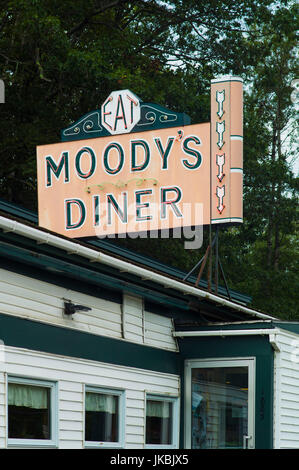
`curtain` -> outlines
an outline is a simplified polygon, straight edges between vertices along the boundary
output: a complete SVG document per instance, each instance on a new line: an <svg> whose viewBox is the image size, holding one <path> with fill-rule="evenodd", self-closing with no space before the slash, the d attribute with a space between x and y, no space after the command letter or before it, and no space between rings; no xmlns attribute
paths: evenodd
<svg viewBox="0 0 299 470"><path fill-rule="evenodd" d="M116 409L118 397L112 395L93 393L94 392L88 393L87 391L86 395L85 406L86 411L93 411L104 412L114 414L116 413Z"/></svg>
<svg viewBox="0 0 299 470"><path fill-rule="evenodd" d="M171 412L171 405L173 405L169 402L160 401L152 400L148 400L147 403L147 412L146 412L148 417L149 417L170 418Z"/></svg>
<svg viewBox="0 0 299 470"><path fill-rule="evenodd" d="M48 409L48 393L49 389L42 387L28 385L22 384L8 383L8 405L27 407L37 409Z"/></svg>

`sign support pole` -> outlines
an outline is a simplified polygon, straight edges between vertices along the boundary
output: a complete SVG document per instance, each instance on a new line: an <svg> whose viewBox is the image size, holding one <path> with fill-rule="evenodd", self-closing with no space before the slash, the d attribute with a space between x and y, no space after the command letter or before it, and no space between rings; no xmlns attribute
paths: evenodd
<svg viewBox="0 0 299 470"><path fill-rule="evenodd" d="M212 275L212 270L210 267L210 262L213 267L212 260L212 251L215 244L215 294L218 295L219 277L219 269L224 282L228 297L231 301L231 295L220 258L219 253L219 229L216 225L216 231L215 235L211 244L209 244L204 255L200 260L186 275L182 280L186 282L193 272L201 265L195 284L196 287L198 287L205 267L208 260L208 281L210 281L210 285L208 287L209 292L212 292L212 287L211 283Z"/></svg>

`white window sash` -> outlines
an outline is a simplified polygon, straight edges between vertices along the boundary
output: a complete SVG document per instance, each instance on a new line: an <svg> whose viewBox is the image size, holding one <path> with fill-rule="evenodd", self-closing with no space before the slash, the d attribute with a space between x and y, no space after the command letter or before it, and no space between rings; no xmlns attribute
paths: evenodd
<svg viewBox="0 0 299 470"><path fill-rule="evenodd" d="M172 405L172 421L171 425L172 427L171 440L171 444L146 444L146 434L144 437L144 442L145 442L144 447L147 449L175 449L179 447L179 415L180 401L178 397L171 397L160 395L158 396L150 394L146 394L146 400L145 421L148 416L152 416L147 414L148 412L148 401L152 401L163 402L168 404L171 403ZM165 416L160 416L161 418L165 418L170 416L163 415ZM163 411L163 405L161 409ZM146 431L146 424L145 429Z"/></svg>
<svg viewBox="0 0 299 470"><path fill-rule="evenodd" d="M125 390L100 388L95 386L91 386L85 385L84 402L84 414L86 410L86 393L92 392L93 393L103 395L107 395L107 398L111 398L111 394L113 397L118 396L118 442L100 441L85 441L85 424L84 427L84 444L86 448L124 448L125 438ZM84 424L85 422L85 415L84 417Z"/></svg>
<svg viewBox="0 0 299 470"><path fill-rule="evenodd" d="M15 376L8 375L6 386L6 397L8 397L8 384L14 384L29 385L42 387L46 387L50 389L50 439L33 439L11 438L7 437L7 447L16 447L20 448L22 447L39 448L58 447L58 398L57 383L53 382L25 377ZM8 436L8 401L7 399L6 424L7 434Z"/></svg>

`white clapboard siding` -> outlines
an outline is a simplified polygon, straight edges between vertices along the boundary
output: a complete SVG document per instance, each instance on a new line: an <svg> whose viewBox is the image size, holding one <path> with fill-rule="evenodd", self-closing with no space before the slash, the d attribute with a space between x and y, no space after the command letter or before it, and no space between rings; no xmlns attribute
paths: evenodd
<svg viewBox="0 0 299 470"><path fill-rule="evenodd" d="M84 448L84 400L85 386L105 387L109 389L123 390L125 394L125 448L144 448L145 406L146 393L156 394L164 396L179 396L180 388L179 377L173 374L169 374L129 367L119 366L80 359L77 359L18 348L6 347L5 352L5 362L2 366L5 370L6 374L28 378L45 380L57 383L58 391L58 398L59 448ZM0 392L3 396L3 403L0 407L0 446L5 448L6 424L6 419L5 415L6 403L5 391L6 387L6 375L0 372Z"/></svg>
<svg viewBox="0 0 299 470"><path fill-rule="evenodd" d="M123 330L124 338L135 342L142 343L144 342L144 329L143 306L143 301L141 297L136 297L125 294L123 297L123 307L122 305L123 313Z"/></svg>
<svg viewBox="0 0 299 470"><path fill-rule="evenodd" d="M123 324L124 338L130 340L152 346L159 348L167 349L175 351L177 350L177 344L175 339L173 336L173 326L172 319L156 314L144 310L143 299L140 297L131 296L126 294L123 297Z"/></svg>
<svg viewBox="0 0 299 470"><path fill-rule="evenodd" d="M275 352L274 371L274 447L284 449L299 449L299 336L282 330L277 334L277 342L280 352Z"/></svg>
<svg viewBox="0 0 299 470"><path fill-rule="evenodd" d="M0 312L3 313L50 324L75 329L89 333L117 338L148 345L159 348L177 351L176 341L173 335L172 319L144 311L142 298L137 296L123 295L123 305L114 302L60 287L22 275L0 269ZM86 312L77 312L70 317L63 314L64 300L68 300L73 303L83 305L92 309Z"/></svg>
<svg viewBox="0 0 299 470"><path fill-rule="evenodd" d="M172 350L177 351L177 345L176 340L173 335L174 328L171 318L165 317L145 311L144 314L144 340L145 344Z"/></svg>
<svg viewBox="0 0 299 470"><path fill-rule="evenodd" d="M1 313L16 315L21 317L85 331L95 334L103 335L121 338L121 305L113 302L88 295L54 285L25 276L0 269L0 309ZM78 312L70 318L63 314L64 299L70 300L71 302L91 308L89 312Z"/></svg>

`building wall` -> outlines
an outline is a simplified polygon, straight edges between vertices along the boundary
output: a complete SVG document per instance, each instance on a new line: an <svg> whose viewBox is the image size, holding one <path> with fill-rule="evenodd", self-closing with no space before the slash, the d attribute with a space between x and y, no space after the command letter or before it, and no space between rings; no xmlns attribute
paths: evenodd
<svg viewBox="0 0 299 470"><path fill-rule="evenodd" d="M147 393L175 397L180 397L180 374L167 371L177 370L177 344L172 334L173 328L172 319L145 310L142 297L124 294L122 304L108 299L107 292L104 299L100 290L95 290L95 296L32 278L15 272L0 269L0 310L1 316L0 339L4 344L5 352L0 359L0 447L7 447L7 402L6 397L7 379L9 375L56 382L58 390L58 447L63 448L84 448L84 386L94 386L125 391L125 448L143 448L145 440L145 402ZM88 312L78 312L71 316L64 315L64 300L91 308Z"/></svg>
<svg viewBox="0 0 299 470"><path fill-rule="evenodd" d="M7 373L49 380L57 380L59 389L59 446L64 447L79 447L84 445L83 427L84 413L83 403L84 385L108 386L126 390L126 446L133 448L142 447L144 442L144 414L145 392L180 396L179 377L182 373L184 360L195 358L232 357L256 356L256 383L255 432L257 448L299 448L299 403L298 398L299 376L299 349L298 336L280 329L277 339L279 350L274 353L267 337L190 339L180 340L178 345L172 334L173 328L172 319L146 310L142 298L125 294L121 303L101 297L101 291L97 287L94 296L0 268L0 344L2 339L8 348L5 361L0 361L0 446L6 446L6 400L5 396ZM90 307L89 312L79 312L70 317L63 314L64 300ZM181 410L181 448L184 434L183 424L184 420L182 405ZM182 392L181 403L185 400ZM3 363L7 369L3 370Z"/></svg>
<svg viewBox="0 0 299 470"><path fill-rule="evenodd" d="M58 448L84 448L84 389L86 385L125 390L125 448L143 448L145 440L145 403L146 393L175 397L179 397L180 387L179 375L163 373L130 367L118 366L110 364L43 353L35 351L12 347L5 347L5 359L0 365L0 448L5 448L7 444L6 409L6 385L8 375L40 379L57 382L58 392Z"/></svg>
<svg viewBox="0 0 299 470"><path fill-rule="evenodd" d="M140 343L168 350L177 351L177 344L172 334L173 328L172 319L146 311L141 298L128 295L124 295L123 304L101 298L101 293L98 289L93 296L35 279L16 273L0 269L0 312L7 314L86 332ZM77 312L72 316L63 315L65 300L91 308L88 312Z"/></svg>
<svg viewBox="0 0 299 470"><path fill-rule="evenodd" d="M280 351L275 351L274 370L274 447L283 449L292 448L299 449L299 401L298 397L299 383L299 340L297 335L281 330L277 335L276 342Z"/></svg>

